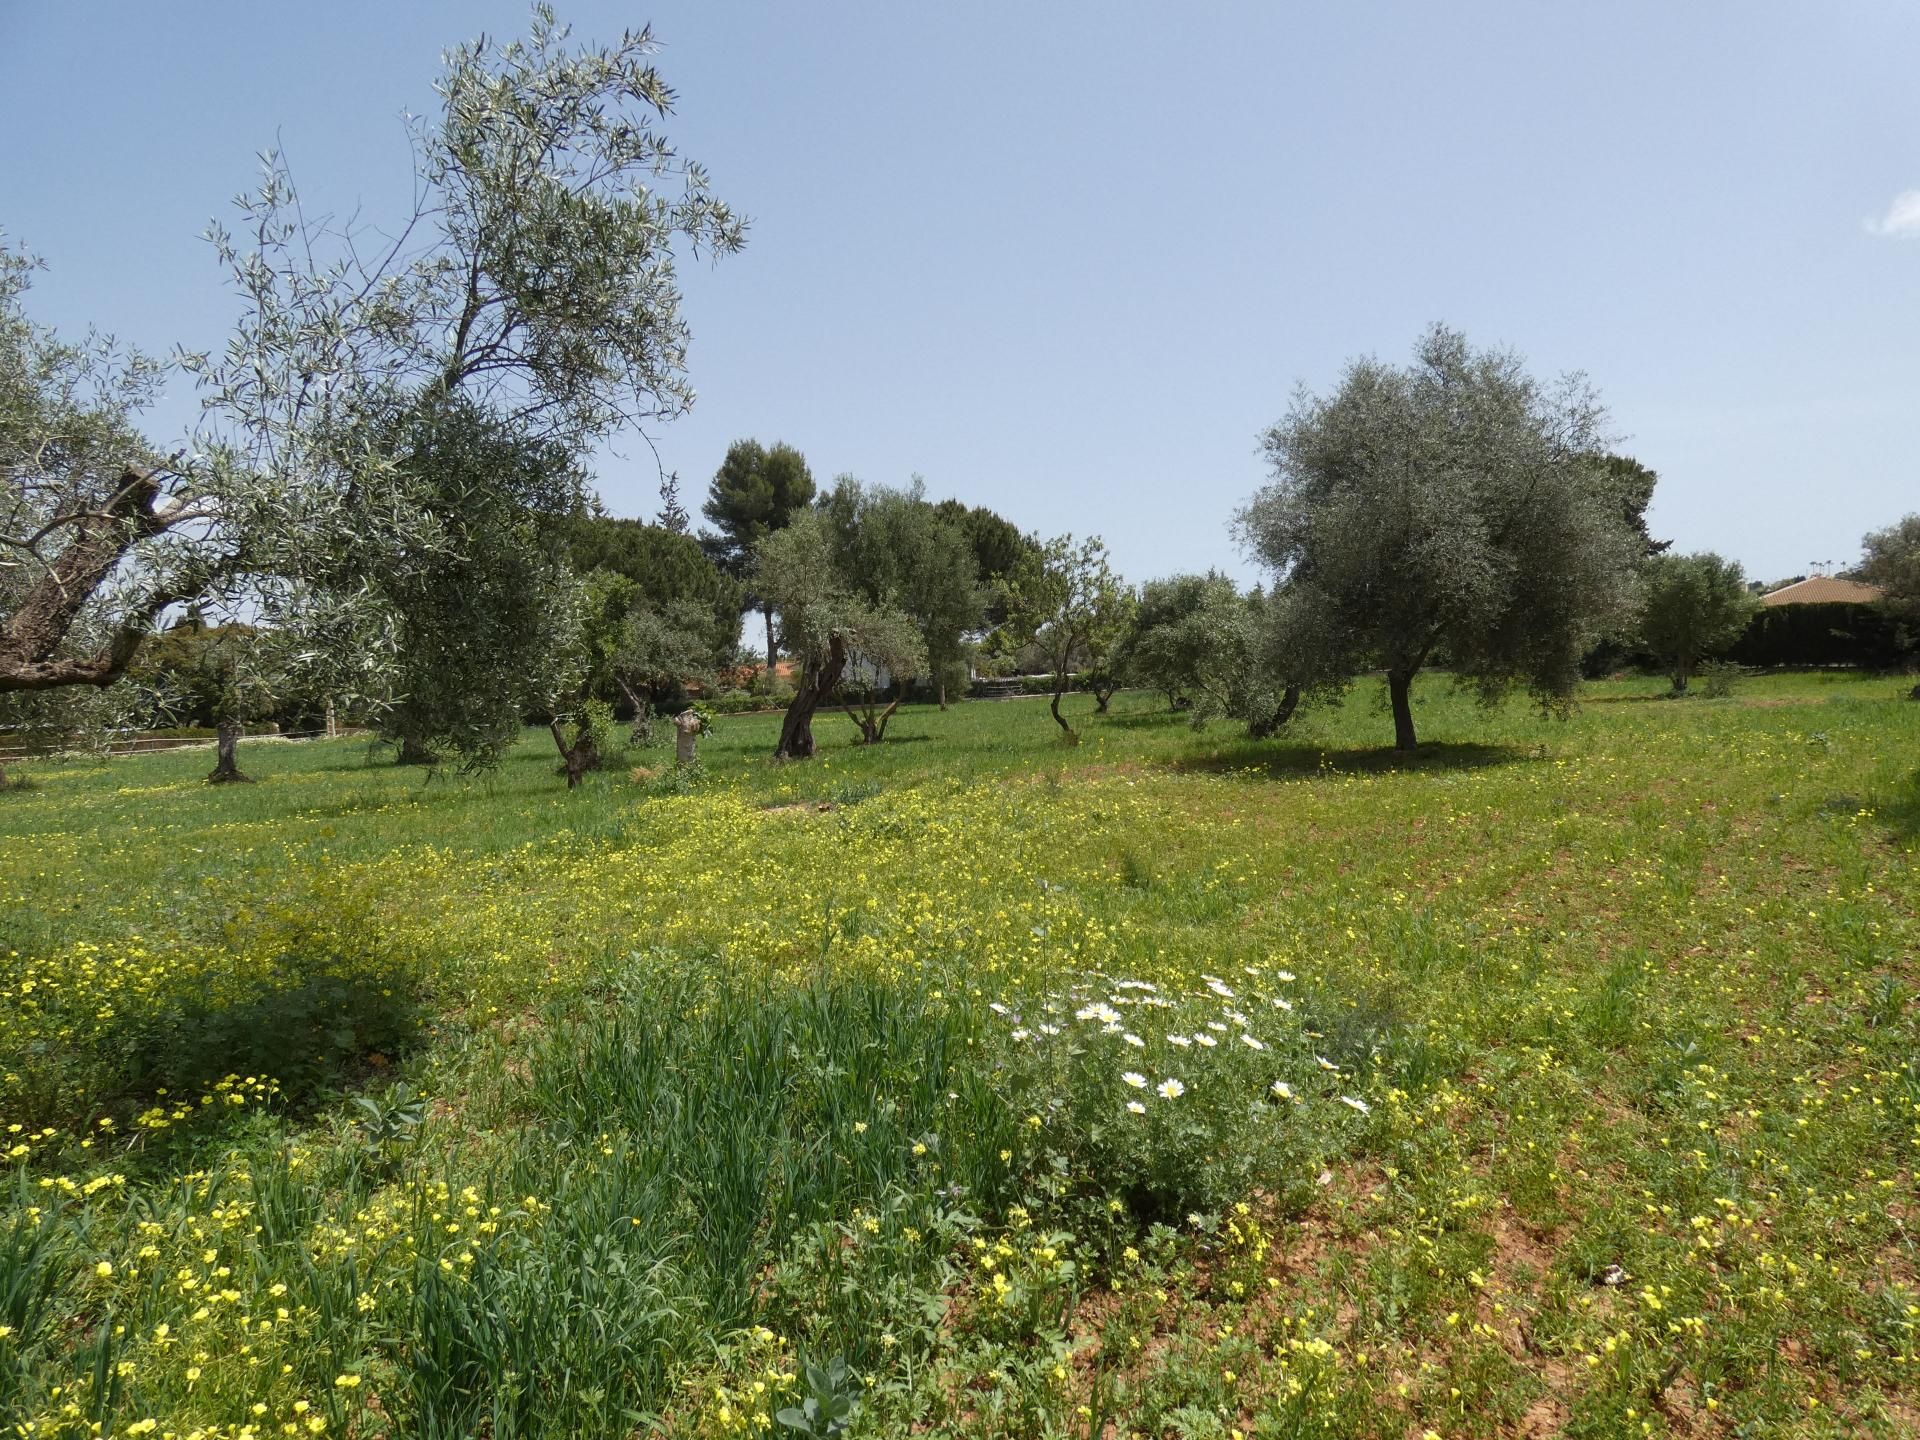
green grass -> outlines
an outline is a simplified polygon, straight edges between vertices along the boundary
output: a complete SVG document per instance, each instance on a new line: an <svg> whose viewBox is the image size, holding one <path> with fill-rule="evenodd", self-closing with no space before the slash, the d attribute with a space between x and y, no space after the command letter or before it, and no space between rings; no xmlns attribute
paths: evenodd
<svg viewBox="0 0 1920 1440"><path fill-rule="evenodd" d="M1189 728L1148 695L1123 695L1066 747L1039 701L903 710L880 747L858 747L845 717L820 716L816 762L768 765L778 717L723 718L694 778L630 776L671 752L642 752L569 794L538 734L479 781L393 768L356 741L242 747L255 786L205 787L206 751L29 767L30 787L0 795L0 1115L11 1197L0 1212L0 1433L344 1434L757 1434L804 1391L803 1362L849 1361L860 1401L851 1433L1253 1435L1909 1435L1920 1421L1920 1279L1914 1252L1920 714L1897 681L1808 674L1747 682L1733 699L1662 701L1658 679L1594 685L1569 723L1421 687L1421 753L1396 756L1371 687L1267 744Z"/></svg>

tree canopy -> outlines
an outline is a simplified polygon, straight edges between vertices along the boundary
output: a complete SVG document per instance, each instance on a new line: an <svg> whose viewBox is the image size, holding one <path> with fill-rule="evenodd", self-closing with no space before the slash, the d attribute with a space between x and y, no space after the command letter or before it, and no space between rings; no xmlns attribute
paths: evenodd
<svg viewBox="0 0 1920 1440"><path fill-rule="evenodd" d="M1881 588L1888 607L1904 618L1920 621L1920 512L1907 516L1890 526L1868 534L1863 541L1863 560L1858 572L1862 579Z"/></svg>
<svg viewBox="0 0 1920 1440"><path fill-rule="evenodd" d="M572 567L580 575L601 569L626 577L635 587L636 605L660 612L676 607L690 625L698 610L703 670L717 670L731 661L738 643L745 590L739 581L721 571L692 536L640 521L577 511L562 526Z"/></svg>
<svg viewBox="0 0 1920 1440"><path fill-rule="evenodd" d="M1055 681L1049 711L1068 740L1078 740L1078 734L1061 712L1061 700L1071 680L1075 662L1111 678L1112 662L1133 620L1134 594L1112 569L1106 545L1097 535L1078 541L1070 533L1045 542L1038 563L1008 589L1009 627L1017 641L1039 645ZM1109 690L1097 702L1104 710Z"/></svg>
<svg viewBox="0 0 1920 1440"><path fill-rule="evenodd" d="M1268 652L1288 683L1322 691L1340 689L1365 668L1386 669L1398 749L1417 744L1410 702L1412 677L1437 654L1489 698L1520 682L1551 708L1570 705L1582 657L1597 638L1632 614L1634 562L1642 548L1604 466L1603 408L1578 376L1549 387L1535 380L1512 352L1474 349L1460 333L1437 325L1423 336L1408 367L1363 358L1350 364L1338 388L1326 398L1303 393L1263 441L1275 478L1241 512L1237 524L1244 545L1274 574L1275 639Z"/></svg>
<svg viewBox="0 0 1920 1440"><path fill-rule="evenodd" d="M1759 605L1740 564L1708 551L1684 555L1660 554L1649 560L1644 568L1638 634L1643 647L1667 666L1675 694L1685 692L1700 662L1723 653L1741 638Z"/></svg>
<svg viewBox="0 0 1920 1440"><path fill-rule="evenodd" d="M577 504L583 481L567 447L493 415L463 396L421 403L399 417L384 444L425 518L433 523L436 543L379 558L361 581L394 623L393 689L378 717L381 735L399 745L402 760L454 759L467 770L492 766L517 737L522 716L537 708L554 687L568 638L570 576L559 521Z"/></svg>
<svg viewBox="0 0 1920 1440"><path fill-rule="evenodd" d="M920 634L927 669L944 701L946 686L966 683L965 637L982 624L986 601L975 550L964 523L924 499L924 487L917 481L906 489L864 485L851 477L842 477L820 503L833 537L834 564L870 604L898 610L910 619Z"/></svg>
<svg viewBox="0 0 1920 1440"><path fill-rule="evenodd" d="M365 578L406 557L452 545L444 492L391 445L395 414L430 413L458 398L519 435L580 453L620 426L676 415L691 402L675 255L732 252L744 242L745 226L661 130L673 94L648 58L657 48L649 31L628 32L610 46L577 46L543 5L526 40L464 44L447 54L439 114L414 124L415 209L377 232L333 220L271 155L259 190L240 199L241 224L209 232L243 314L222 351L183 359L202 387L206 419L193 444L165 457L133 425L164 367L99 343L68 344L26 320L22 302L31 261L17 250L0 254L0 447L6 565L0 589L0 692L111 684L170 605L244 606L252 619L303 638L295 658L330 671L335 692L377 709L399 692L402 619Z"/></svg>
<svg viewBox="0 0 1920 1440"><path fill-rule="evenodd" d="M873 591L853 576L845 559L847 544L823 510L810 508L760 542L752 586L778 613L781 641L800 663L801 673L776 746L776 760L809 758L816 750L811 721L819 705L831 696L846 674L849 661L857 656L900 677L918 673L925 662L925 646L913 621L891 601L873 599Z"/></svg>
<svg viewBox="0 0 1920 1440"><path fill-rule="evenodd" d="M1243 595L1230 577L1212 570L1204 575L1180 575L1144 583L1117 665L1124 680L1163 691L1171 704L1185 708L1196 730L1222 715L1243 719L1257 732L1272 723L1277 700L1268 694L1266 668L1259 662L1267 607L1262 592Z"/></svg>
<svg viewBox="0 0 1920 1440"><path fill-rule="evenodd" d="M815 498L816 485L805 458L797 448L780 441L769 447L755 439L734 441L713 478L701 512L716 529L702 539L710 555L726 573L746 580L757 567L759 542L783 528ZM762 611L766 623L767 681L771 685L778 656L772 603L761 595L751 601Z"/></svg>

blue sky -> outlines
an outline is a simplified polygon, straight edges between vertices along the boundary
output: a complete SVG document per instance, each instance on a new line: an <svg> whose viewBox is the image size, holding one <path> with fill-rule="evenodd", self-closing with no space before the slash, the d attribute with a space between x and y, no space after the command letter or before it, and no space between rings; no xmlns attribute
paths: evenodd
<svg viewBox="0 0 1920 1440"><path fill-rule="evenodd" d="M794 442L824 481L842 471L989 504L1030 530L1103 533L1131 578L1223 565L1245 575L1226 526L1264 476L1256 444L1299 383L1326 388L1354 354L1400 358L1434 319L1524 352L1539 372L1585 369L1605 393L1626 449L1662 473L1652 527L1684 549L1719 548L1765 579L1856 556L1860 534L1920 505L1920 5L1770 4L945 5L618 4L576 0L559 8L583 36L653 21L680 104L669 130L754 225L744 254L685 273L697 407L652 437L694 504L733 437ZM136 4L8 0L0 12L0 226L51 265L33 295L39 317L76 330L91 322L152 350L217 346L234 311L200 232L255 175L257 150L283 144L309 207L394 216L409 192L401 110L429 108L440 49L478 31L521 33L528 10L520 3ZM600 490L615 513L651 514L657 503L653 454L635 439L599 458ZM191 423L194 397L180 384L152 419L157 439Z"/></svg>

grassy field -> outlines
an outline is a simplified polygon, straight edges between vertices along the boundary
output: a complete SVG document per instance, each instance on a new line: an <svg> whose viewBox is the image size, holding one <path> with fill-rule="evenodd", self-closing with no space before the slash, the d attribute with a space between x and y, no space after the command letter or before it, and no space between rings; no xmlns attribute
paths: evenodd
<svg viewBox="0 0 1920 1440"><path fill-rule="evenodd" d="M823 1435L852 1401L850 1436L1898 1436L1920 1434L1920 1272L1915 1251L1920 1012L1920 711L1897 681L1799 675L1751 682L1733 699L1662 702L1657 681L1594 685L1571 722L1478 707L1434 680L1418 694L1423 750L1412 762L1377 748L1390 727L1370 688L1267 745L1189 729L1153 695L1124 695L1066 748L1039 702L903 711L882 747L857 748L845 718L821 717L822 759L772 768L775 717L724 719L691 776L646 751L568 794L536 735L491 779L435 778L373 762L363 741L243 747L255 786L206 788L207 752L30 768L31 786L0 798L0 1435ZM774 1418L814 1397L807 1431Z"/></svg>

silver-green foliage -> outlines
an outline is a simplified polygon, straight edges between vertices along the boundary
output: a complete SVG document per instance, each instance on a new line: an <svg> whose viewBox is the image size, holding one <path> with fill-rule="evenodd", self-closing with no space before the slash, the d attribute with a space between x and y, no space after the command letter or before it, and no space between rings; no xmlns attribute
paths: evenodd
<svg viewBox="0 0 1920 1440"><path fill-rule="evenodd" d="M1171 703L1184 708L1196 730L1219 717L1233 717L1258 727L1278 706L1267 667L1260 663L1267 615L1266 597L1258 590L1243 596L1231 578L1216 571L1151 581L1141 587L1132 626L1122 646L1119 665L1123 680L1164 691Z"/></svg>
<svg viewBox="0 0 1920 1440"><path fill-rule="evenodd" d="M1570 705L1583 653L1632 614L1637 541L1605 466L1604 409L1580 376L1544 385L1510 351L1474 349L1460 333L1436 325L1423 336L1406 367L1365 359L1352 362L1332 395L1301 394L1263 440L1275 477L1238 515L1242 543L1275 574L1274 620L1267 661L1287 683L1336 692L1367 668L1386 669L1394 702L1397 745L1415 744L1407 693L1414 673L1441 659L1490 698L1521 682L1551 709Z"/></svg>
<svg viewBox="0 0 1920 1440"><path fill-rule="evenodd" d="M1758 606L1740 564L1708 551L1683 555L1661 554L1645 562L1638 633L1643 646L1667 666L1676 693L1684 691L1701 662L1726 651L1744 633Z"/></svg>
<svg viewBox="0 0 1920 1440"><path fill-rule="evenodd" d="M1867 535L1863 542L1863 561L1859 572L1864 580L1882 588L1886 603L1898 614L1920 621L1920 513L1908 515L1893 525Z"/></svg>
<svg viewBox="0 0 1920 1440"><path fill-rule="evenodd" d="M177 601L229 606L301 638L299 661L330 673L334 693L375 711L408 690L400 661L407 625L380 578L400 557L452 553L482 528L448 522L448 493L395 453L392 417L464 402L516 435L577 455L618 428L680 413L691 402L676 253L727 253L742 245L745 226L659 128L674 96L649 59L657 45L645 29L605 46L576 46L544 5L527 39L501 45L482 39L448 53L437 115L413 122L416 192L411 212L377 230L333 218L297 191L285 161L268 154L260 188L239 200L240 222L208 233L241 301L242 317L220 352L180 357L202 388L206 417L191 449L163 462L139 439L130 419L158 383L154 362L92 346L66 346L24 320L25 257L0 259L0 450L10 571L0 581L0 690L112 684L159 615ZM528 604L552 604L554 595L535 589Z"/></svg>

